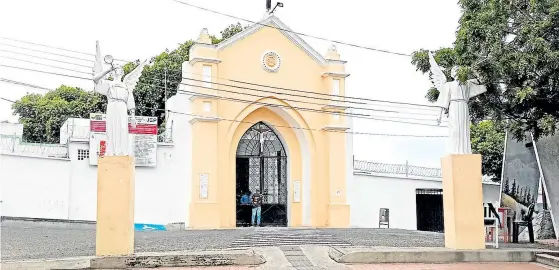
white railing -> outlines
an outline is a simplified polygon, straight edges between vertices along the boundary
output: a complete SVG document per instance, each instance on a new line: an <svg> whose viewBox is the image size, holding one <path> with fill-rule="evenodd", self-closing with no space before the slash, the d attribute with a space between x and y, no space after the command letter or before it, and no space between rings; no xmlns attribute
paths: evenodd
<svg viewBox="0 0 559 270"><path fill-rule="evenodd" d="M415 166L407 164L391 164L376 162L358 160L354 160L354 169L355 171L371 173L377 173L396 174L408 176L415 176L437 178L442 178L442 173L440 168L434 168Z"/></svg>
<svg viewBox="0 0 559 270"><path fill-rule="evenodd" d="M0 152L4 154L10 154L25 155L41 157L60 158L68 158L68 149L67 145L57 144L30 143L22 142L22 138L18 136L12 136L0 135Z"/></svg>

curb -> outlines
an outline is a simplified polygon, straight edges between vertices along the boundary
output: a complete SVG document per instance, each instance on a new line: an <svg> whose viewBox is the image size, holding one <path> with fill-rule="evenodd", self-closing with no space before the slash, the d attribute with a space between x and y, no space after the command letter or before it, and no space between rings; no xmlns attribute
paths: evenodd
<svg viewBox="0 0 559 270"><path fill-rule="evenodd" d="M251 249L246 250L234 250L212 251L186 252L162 253L142 253L126 256L118 256L96 257L91 259L90 264L90 269L118 269L141 268L172 267L207 266L214 266L241 265L245 266L254 265L259 265L267 262L262 255L258 254Z"/></svg>
<svg viewBox="0 0 559 270"><path fill-rule="evenodd" d="M14 270L27 269L32 270L57 269L87 269L90 265L90 261L92 257L74 257L76 258L53 259L37 260L15 261L3 261L0 265L0 269L5 270Z"/></svg>
<svg viewBox="0 0 559 270"><path fill-rule="evenodd" d="M497 249L475 250L454 250L443 248L423 248L419 249L413 248L368 248L335 248L331 247L328 253L330 258L339 263L350 264L398 263L446 263L469 262L532 262L536 260L536 254L547 253L551 251L528 249Z"/></svg>

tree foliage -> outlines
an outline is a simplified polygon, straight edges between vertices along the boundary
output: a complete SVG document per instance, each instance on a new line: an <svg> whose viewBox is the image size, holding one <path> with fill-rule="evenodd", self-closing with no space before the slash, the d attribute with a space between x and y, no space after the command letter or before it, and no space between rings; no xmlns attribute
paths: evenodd
<svg viewBox="0 0 559 270"><path fill-rule="evenodd" d="M505 128L517 139L523 138L526 131L531 131L536 139L542 136L553 134L557 129L557 122L559 118L559 0L459 0L462 12L453 48L444 48L434 51L434 57L447 74L452 66L459 65L459 81L475 77L474 74L479 74L478 79L488 87L488 92L475 98L470 103L470 110L473 122L477 122L489 118L505 124ZM412 64L423 73L429 73L428 50L422 49L412 53ZM436 89L432 88L427 91L427 98L431 101L437 100L438 94Z"/></svg>
<svg viewBox="0 0 559 270"><path fill-rule="evenodd" d="M19 122L24 125L23 139L28 142L59 143L60 129L64 122L69 118L89 118L89 113L104 112L106 108L106 97L98 94L75 87L67 86L62 85L56 89L43 95L37 94L29 94L17 101L11 106L15 114L19 114Z"/></svg>
<svg viewBox="0 0 559 270"><path fill-rule="evenodd" d="M505 133L502 125L485 119L477 124L472 124L470 128L472 151L474 153L482 154L482 170L483 174L492 177L493 180L500 181L501 177L503 153L504 149Z"/></svg>
<svg viewBox="0 0 559 270"><path fill-rule="evenodd" d="M161 127L165 117L165 100L176 94L178 87L182 80L182 64L189 59L189 54L190 48L196 43L192 39L181 44L175 50L166 50L150 60L150 64L145 67L134 92L137 107L136 110L137 115L150 116L154 116L158 117L158 122ZM246 28L238 24L232 24L226 28L221 32L221 39L211 35L212 43L216 44L227 39ZM128 63L123 67L126 75L139 64L139 61Z"/></svg>
<svg viewBox="0 0 559 270"><path fill-rule="evenodd" d="M15 114L19 114L19 120L24 126L24 140L30 142L59 143L60 128L66 119L70 117L83 118L89 118L89 113L106 112L106 97L78 88L63 85L45 95L33 94L26 95L12 106ZM149 63L144 69L134 92L136 104L136 114L144 116L157 116L159 127L163 126L165 111L165 100L176 94L179 85L182 79L182 64L189 59L189 50L196 41L188 40L173 50L167 50L150 59ZM237 23L229 26L221 32L221 39L211 35L212 42L216 44L232 36L246 28ZM125 74L130 73L139 64L139 60L127 63L123 67Z"/></svg>

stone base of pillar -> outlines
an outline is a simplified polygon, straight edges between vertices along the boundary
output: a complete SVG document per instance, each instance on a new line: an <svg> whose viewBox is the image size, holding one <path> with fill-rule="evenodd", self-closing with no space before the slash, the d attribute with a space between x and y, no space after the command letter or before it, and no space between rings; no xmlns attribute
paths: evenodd
<svg viewBox="0 0 559 270"><path fill-rule="evenodd" d="M485 237L482 184L481 155L477 154L466 154L462 155L449 155L442 158L443 196L445 240L445 247L453 249L459 249L478 250L485 249Z"/></svg>
<svg viewBox="0 0 559 270"><path fill-rule="evenodd" d="M350 205L348 204L340 204L331 203L329 206L328 227L333 228L348 228L350 225Z"/></svg>
<svg viewBox="0 0 559 270"><path fill-rule="evenodd" d="M96 256L124 255L133 254L134 250L134 204L135 182L135 165L134 158L130 156L110 156L99 158L98 167L97 198L96 248Z"/></svg>
<svg viewBox="0 0 559 270"><path fill-rule="evenodd" d="M196 202L191 204L190 213L189 227L197 229L214 229L221 228L221 213L220 204L213 202Z"/></svg>

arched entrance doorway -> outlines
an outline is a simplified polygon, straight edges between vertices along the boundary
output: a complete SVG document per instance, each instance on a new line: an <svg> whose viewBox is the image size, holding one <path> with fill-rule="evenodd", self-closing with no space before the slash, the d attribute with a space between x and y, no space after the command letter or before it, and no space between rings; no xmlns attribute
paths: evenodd
<svg viewBox="0 0 559 270"><path fill-rule="evenodd" d="M237 202L236 204L237 226L245 226L250 225L251 217L251 206L240 205L240 200L242 195L248 192L252 193L259 189L263 197L261 215L261 224L264 226L287 226L287 193L287 155L284 147L278 135L267 125L262 122L259 122L248 129L241 138L236 153L236 186Z"/></svg>

